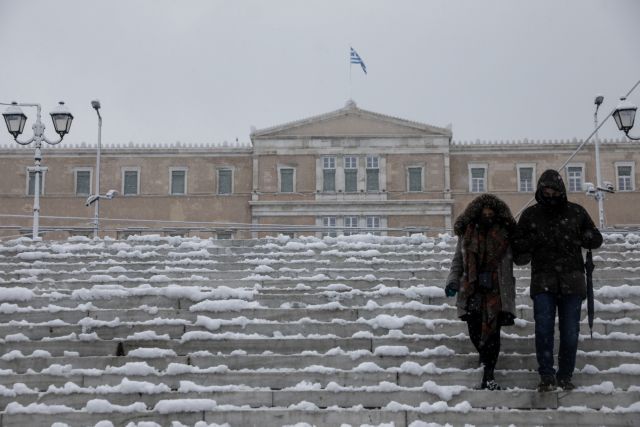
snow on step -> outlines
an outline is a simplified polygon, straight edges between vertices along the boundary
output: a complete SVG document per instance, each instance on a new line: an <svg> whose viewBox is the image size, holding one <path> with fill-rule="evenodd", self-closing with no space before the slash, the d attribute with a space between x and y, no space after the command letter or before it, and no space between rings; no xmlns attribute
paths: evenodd
<svg viewBox="0 0 640 427"><path fill-rule="evenodd" d="M638 417L640 391L640 236L630 233L605 234L605 246L595 253L596 318L592 340L583 321L574 392L540 394L533 390L537 384L528 268L516 268L519 318L514 327L505 329L496 379L508 390L496 393L474 390L482 374L464 324L457 319L452 300L445 297L442 289L457 240L449 236L393 238L367 235L319 239L311 237L236 241L154 236L132 236L125 241L74 238L61 242L33 242L24 238L0 244L0 410L0 425L127 425L134 416L140 425L176 425L334 425L423 426L429 423L528 425L533 417L561 424L629 424Z"/></svg>

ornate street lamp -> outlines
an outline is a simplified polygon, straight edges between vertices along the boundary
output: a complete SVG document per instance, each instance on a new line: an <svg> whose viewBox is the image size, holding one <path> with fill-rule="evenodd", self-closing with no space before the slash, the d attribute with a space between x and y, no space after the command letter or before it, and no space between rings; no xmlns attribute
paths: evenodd
<svg viewBox="0 0 640 427"><path fill-rule="evenodd" d="M56 141L51 141L46 138L44 134L45 127L41 120L41 104L23 103L12 102L11 104L1 103L0 104L9 106L3 114L8 130L18 144L23 145L35 143L34 167L29 167L27 172L34 172L35 183L34 187L33 224L33 232L32 237L35 241L39 239L39 217L40 205L39 201L41 177L42 172L48 169L41 166L42 155L41 148L43 142L51 145L55 145L61 142L64 137L69 131L73 120L73 116L62 102L50 113L56 133L61 137ZM20 107L37 107L37 113L36 121L32 127L34 134L28 141L19 141L18 136L22 134L27 118Z"/></svg>
<svg viewBox="0 0 640 427"><path fill-rule="evenodd" d="M16 139L23 132L27 117L17 105L14 101L11 106L9 106L3 114L6 124L8 130L11 135Z"/></svg>
<svg viewBox="0 0 640 427"><path fill-rule="evenodd" d="M627 102L626 97L621 97L620 101L615 110L613 114L614 119L619 129L624 132L629 139L636 140L640 140L640 137L633 137L629 135L629 131L633 128L637 107L628 101Z"/></svg>
<svg viewBox="0 0 640 427"><path fill-rule="evenodd" d="M54 125L55 130L60 136L61 141L65 135L69 133L73 117L72 115L62 101L55 108L50 114Z"/></svg>

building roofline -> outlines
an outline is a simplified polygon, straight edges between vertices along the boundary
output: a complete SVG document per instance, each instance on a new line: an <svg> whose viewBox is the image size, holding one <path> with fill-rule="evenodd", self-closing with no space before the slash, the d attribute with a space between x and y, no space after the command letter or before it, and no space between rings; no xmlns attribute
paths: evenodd
<svg viewBox="0 0 640 427"><path fill-rule="evenodd" d="M359 108L353 100L349 100L344 107L336 110L321 114L308 117L274 126L261 129L253 130L250 135L251 139L258 138L263 138L285 130L299 127L316 122L326 120L337 117L353 114L372 117L391 122L396 124L413 128L428 133L451 137L452 133L451 129L439 127L424 123L412 121ZM370 135L374 137L377 135Z"/></svg>
<svg viewBox="0 0 640 427"><path fill-rule="evenodd" d="M453 146L518 146L527 147L553 145L574 145L582 143L584 141L575 137L570 139L547 139L529 140L529 138L509 140L482 140L478 139L474 140L452 140L450 144ZM608 139L610 138L604 138L600 140L600 144L619 144L630 145L631 140L624 138ZM587 144L591 145L595 142L591 139Z"/></svg>

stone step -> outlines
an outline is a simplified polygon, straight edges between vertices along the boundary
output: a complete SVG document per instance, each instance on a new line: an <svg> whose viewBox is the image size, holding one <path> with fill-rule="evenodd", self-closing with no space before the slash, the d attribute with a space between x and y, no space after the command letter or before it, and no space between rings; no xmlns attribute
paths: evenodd
<svg viewBox="0 0 640 427"><path fill-rule="evenodd" d="M165 370L170 363L189 364L203 369L213 366L225 365L231 370L284 369L301 370L309 366L317 365L342 370L350 370L364 363L372 362L384 369L401 366L404 362L414 362L422 365L433 363L437 368L474 369L479 366L477 353L458 354L444 345L430 351L409 353L399 349L403 355L393 356L386 352L378 356L366 350L358 350L354 352L345 352L338 348L332 349L327 353L309 352L289 355L275 354L246 354L239 352L229 355L202 355L198 352L180 356L133 357L133 353L123 356L106 355L102 356L76 356L38 357L29 355L8 359L0 358L0 369L8 369L17 374L24 374L30 369L39 372L52 365L71 365L71 369L105 369L109 366L115 367L136 362L144 362L158 370ZM640 354L612 351L606 352L585 352L579 349L576 361L576 369L581 370L589 364L600 370L605 370L625 364L629 365L640 364ZM521 354L501 353L498 363L498 370L533 370L537 365L535 353ZM288 376L284 376L288 380L294 381Z"/></svg>
<svg viewBox="0 0 640 427"><path fill-rule="evenodd" d="M67 308L63 310L42 308L18 313L20 321L36 324L59 320L66 323L76 324L81 320L88 317L96 320L109 322L118 319L122 322L143 322L161 318L181 319L193 323L201 315L223 320L242 318L287 322L297 321L304 318L320 321L328 321L337 320L354 321L361 317L372 318L382 315L402 317L411 316L432 320L458 320L457 309L449 304L429 305L416 301L373 308L372 306L347 308L342 309L329 307L311 310L304 308L276 308L246 309L212 312L195 312L188 309L179 309L140 305L129 308L99 309L101 308L81 309ZM595 313L595 321L614 322L627 318L631 321L637 320L640 315L639 310L605 311L600 305ZM531 307L521 305L517 310L517 317L529 322L533 322L533 311ZM13 310L0 314L0 323L5 324L16 320L16 314ZM583 305L582 316L582 323L586 323L587 313ZM613 303L610 308L617 309ZM68 306L75 307L72 302Z"/></svg>
<svg viewBox="0 0 640 427"><path fill-rule="evenodd" d="M270 391L266 390L186 392L136 393L134 399L151 411L161 400L206 399L215 401L219 405L248 406L253 408L286 407L304 402L309 402L321 408L334 407L349 408L361 405L366 408L384 408L392 402L404 402L405 405L418 406L424 402L431 404L438 403L445 403L451 406L464 402L474 408L492 408L498 406L513 409L556 409L560 406L573 406L577 403L586 408L599 410L603 407L629 406L636 402L640 396L640 392L621 392L610 394L575 392L568 393L540 393L533 391L509 391L493 392L466 390L445 400L436 392L431 392L418 387L408 389L402 388L381 391L361 389L339 391L325 390L292 390ZM33 403L49 405L63 405L78 410L85 408L88 402L97 398L106 400L115 405L128 406L133 396L121 393L89 393L75 392L67 394L46 393L37 395L25 394L12 397L13 401L25 406ZM0 396L0 405L10 403L9 399Z"/></svg>
<svg viewBox="0 0 640 427"><path fill-rule="evenodd" d="M177 284L183 286L210 288L214 288L222 286L234 288L244 288L258 286L267 289L280 289L289 290L303 285L315 289L319 289L339 285L359 290L367 290L380 285L404 288L415 286L432 286L443 288L445 283L448 272L439 272L425 277L413 277L399 278L381 274L377 276L372 274L356 275L349 277L338 275L330 277L322 273L301 275L294 277L276 277L270 278L263 275L247 274L242 278L222 279L209 279L199 276L190 276L170 278L162 275L150 280L143 278L124 278L124 276L104 276L96 275L96 279L86 280L79 280L73 279L57 280L47 277L31 277L14 280L0 281L2 287L17 287L34 290L68 290L87 289L96 286L117 286L125 288L136 288L142 286L160 287ZM634 277L610 278L593 277L593 283L596 294L605 292L610 293L617 290L618 294L624 287L623 295L640 296L640 291L633 289L640 285L640 276L633 272ZM531 277L527 276L516 277L516 288L520 292L528 292Z"/></svg>
<svg viewBox="0 0 640 427"><path fill-rule="evenodd" d="M243 265L236 262L231 264L216 263L207 268L201 266L190 268L178 266L159 268L155 265L143 270L131 268L127 263L116 267L103 268L87 267L86 264L81 264L74 268L63 269L59 267L55 269L43 268L19 268L9 265L0 273L0 278L7 280L28 277L49 277L61 280L72 278L80 280L85 280L95 275L110 275L115 277L122 275L133 278L141 277L150 278L160 275L171 277L187 277L192 274L212 278L234 278L233 275L244 277L248 274L284 275L288 273L303 274L310 273L341 274L355 276L373 273L380 275L386 273L397 278L405 278L401 275L412 276L419 273L425 275L430 272L444 270L449 271L449 266L443 266L443 262L435 262L427 260L411 265L401 264L394 268L381 264L373 264L364 268L360 266L356 267L352 264L332 263L330 268L323 264L290 267L289 263L274 267L271 263L267 263L259 265ZM524 275L528 270L515 269L518 272L522 271Z"/></svg>
<svg viewBox="0 0 640 427"><path fill-rule="evenodd" d="M17 257L0 258L0 266L5 273L22 274L44 274L48 271L57 274L76 272L105 271L114 271L124 267L132 271L161 273L167 269L176 270L180 269L201 271L212 270L221 271L251 270L260 265L268 265L277 270L281 268L302 269L332 268L338 270L355 268L376 270L385 268L389 269L422 270L426 268L449 268L454 253L430 254L408 254L404 253L369 257L350 256L346 254L329 256L318 254L301 256L294 254L266 254L253 258L238 259L238 255L211 255L204 257L171 257L157 255L145 256L138 258L119 257L107 253L92 255L83 254L67 258L55 258L56 254L34 261L24 261ZM596 252L594 263L597 271L609 269L636 269L640 263L640 254L601 254ZM514 266L515 271L527 271L531 265Z"/></svg>
<svg viewBox="0 0 640 427"><path fill-rule="evenodd" d="M3 287L16 287L34 291L37 294L58 292L62 295L74 292L86 292L92 289L106 289L106 287L128 289L149 287L158 288L164 288L168 286L182 286L194 288L200 288L204 291L223 287L235 289L254 289L272 292L279 289L283 292L290 292L302 289L321 290L325 292L342 293L350 288L355 291L371 291L380 286L404 289L415 287L432 287L440 289L444 292L445 278L422 279L366 278L370 280L341 278L318 280L318 276L313 280L303 277L297 279L275 280L234 279L224 280L195 280L191 279L158 281L130 280L98 281L56 281L52 279L46 279L29 278L16 281L0 282ZM632 279L594 279L594 289L596 297L607 297L612 299L631 298L640 298L640 276ZM519 294L528 294L530 281L528 277L516 280L516 289ZM9 297L3 301L11 301Z"/></svg>
<svg viewBox="0 0 640 427"><path fill-rule="evenodd" d="M158 324L148 324L131 322L108 325L58 325L54 326L29 324L25 325L0 325L0 338L21 334L30 340L52 339L73 334L95 334L103 340L125 339L130 336L151 331L160 336L167 336L172 339L179 339L185 334L197 332L213 332L217 334L238 334L272 336L279 334L290 336L296 335L311 336L315 334L336 336L346 338L362 333L379 336L387 335L393 330L399 330L408 335L441 334L451 336L467 331L467 323L457 320L425 320L418 318L404 319L400 317L384 315L372 318L361 317L358 321L343 321L323 322L319 321L275 322L263 323L261 319L253 322L249 319L237 319L234 324L219 324L215 318L204 316L200 317L205 324L197 325L182 319L157 319ZM630 321L627 323L598 321L593 324L593 332L604 335L615 333L631 334L640 336L640 321ZM523 321L511 327L505 327L504 332L525 337L534 334L534 323ZM580 330L589 331L587 322L582 322Z"/></svg>
<svg viewBox="0 0 640 427"><path fill-rule="evenodd" d="M416 301L430 305L453 304L455 300L444 296L444 291L439 288L434 288L433 293L438 295L442 291L442 296L422 297L408 293L395 293L393 289L387 289L388 295L380 294L374 291L358 295L337 293L302 293L298 292L262 294L257 295L254 300L263 306L274 308L279 307L283 308L301 306L301 304L308 306L320 306L332 302L337 302L346 307L366 306L371 300L380 305L403 302ZM633 302L627 302L623 309L617 309L614 304L619 298L598 297L594 300L600 311L607 311L614 310L621 314L624 310L635 311L640 307ZM519 294L516 298L516 306L524 305L528 307L533 306L530 297ZM637 297L632 297L624 300L638 301ZM407 295L414 296L408 299Z"/></svg>
<svg viewBox="0 0 640 427"><path fill-rule="evenodd" d="M261 337L256 335L203 333L204 340L192 335L189 340L159 339L96 340L94 335L82 336L74 339L66 338L59 338L55 340L23 341L0 343L0 354L5 354L15 349L24 354L31 354L37 350L44 350L55 356L62 356L65 351L76 351L83 356L117 355L119 346L124 349L124 354L141 347L154 347L174 350L179 356L202 350L217 353L229 353L240 350L253 354L260 354L266 351L282 354L296 354L305 351L325 352L338 346L346 351L357 350L375 351L379 346L405 346L411 351L417 352L444 345L458 353L471 353L475 351L469 339L462 331L454 337L443 335L402 335L400 331L392 331L386 336L373 336L369 338L342 338L321 335L308 337L293 336L287 337ZM596 333L592 339L587 335L581 335L579 348L584 351L609 351L640 352L640 340L637 335L618 334L602 335ZM512 334L502 334L501 350L505 353L529 354L535 347L533 336L524 337Z"/></svg>
<svg viewBox="0 0 640 427"><path fill-rule="evenodd" d="M150 257L164 256L170 261L186 258L194 259L238 257L245 260L290 257L304 258L319 257L335 257L372 259L379 258L398 258L404 255L408 259L413 257L449 259L455 252L455 244L440 248L420 246L371 246L351 247L332 245L322 247L300 247L297 251L284 247L261 248L257 247L232 250L225 248L213 247L185 248L166 246L139 245L139 246L105 248L97 246L87 246L81 250L73 250L56 245L45 245L39 246L23 246L17 249L4 246L0 249L0 259L15 258L23 262L32 261L51 262L49 261L72 262L83 256L93 257L104 256L115 260L130 259L134 261L146 261ZM614 259L631 259L640 257L640 247L625 247L618 245L604 245L593 252L596 262L603 262ZM587 253L583 248L583 255Z"/></svg>
<svg viewBox="0 0 640 427"><path fill-rule="evenodd" d="M42 310L20 313L19 320L31 323L41 323L56 320L60 320L67 323L76 324L80 320L88 317L100 321L112 321L116 318L124 322L141 322L150 321L157 318L169 318L180 319L193 323L201 313L192 312L187 309L155 308L142 309L138 307L128 309L123 308L109 309L95 309L83 311L46 311ZM332 309L323 310L289 309L269 308L267 309L246 309L235 311L216 312L212 317L219 319L232 319L242 317L250 319L279 320L285 322L298 320L305 318L321 321L330 321L334 319L349 320L354 321L360 317L358 308L353 308L340 310ZM447 318L444 310L438 311L415 312L411 311L412 315L417 313L424 318ZM0 314L0 324L8 323L16 319L15 313ZM452 307L450 311L451 319L455 319L455 312ZM393 310L380 310L380 314L387 312L392 315ZM369 310L362 313L368 314Z"/></svg>
<svg viewBox="0 0 640 427"><path fill-rule="evenodd" d="M60 371L59 375L35 373L0 375L0 383L11 389L12 384L22 383L30 388L45 391L51 384L59 388L75 377L74 384L86 387L98 387L103 385L116 386L127 380L157 384L164 384L173 389L177 389L182 381L190 381L200 385L212 385L224 387L239 385L257 389L276 390L294 387L300 383L315 384L312 388L325 388L331 383L335 383L342 387L376 386L384 382L407 388L418 388L430 381L439 385L475 389L482 379L482 368L468 369L453 368L448 371L418 374L398 372L403 367L391 367L388 371L370 372L355 370L334 370L321 365L301 370L260 368L256 370L243 369L239 371L226 370L226 366L209 367L223 372L188 372L186 364L184 372L174 374L161 371L139 375L128 372L114 373L93 371L89 374ZM574 373L573 383L580 389L598 386L605 382L613 383L609 388L639 393L637 386L640 374L630 375L624 367L614 367L594 373L580 372ZM540 379L536 370L506 370L496 369L496 380L501 386L512 391L523 390L535 390ZM426 371L438 370L430 364Z"/></svg>
<svg viewBox="0 0 640 427"><path fill-rule="evenodd" d="M107 372L88 375L81 373L63 373L56 375L36 373L14 374L0 376L1 384L11 388L13 384L22 384L31 389L37 389L42 392L46 391L51 385L60 388L69 382L82 387L117 386L128 380L147 383L155 385L163 384L174 390L178 389L182 381L189 381L201 385L213 385L222 387L241 386L245 389L268 390L278 390L289 387L293 387L302 382L315 383L326 385L333 382L343 387L350 387L376 386L382 382L397 384L399 375L394 372L369 372L335 371L331 373L294 371L287 369L275 371L256 370L228 371L222 367L216 367L224 371L219 373L195 372L183 372L179 374L168 373L161 371L144 375L137 375L129 373L111 373Z"/></svg>
<svg viewBox="0 0 640 427"><path fill-rule="evenodd" d="M49 260L28 262L6 258L0 259L0 266L5 275L33 276L70 274L95 273L107 274L122 273L123 269L140 274L162 274L174 272L191 273L214 273L262 270L267 266L276 271L313 271L317 270L330 271L421 271L449 269L451 262L451 256L432 257L427 255L417 259L379 258L364 259L349 257L330 257L298 258L290 256L282 257L266 257L243 259L231 256L202 259L179 259L143 260L113 259L105 255L99 261L73 260ZM615 259L611 257L601 260L599 255L594 262L596 271L604 271L614 269L634 269L640 265L640 257ZM514 265L514 270L518 272L530 271L530 264L522 266Z"/></svg>
<svg viewBox="0 0 640 427"><path fill-rule="evenodd" d="M214 424L249 427L273 427L288 426L304 423L315 426L366 425L389 425L400 427L416 426L415 422L457 425L466 425L480 427L515 425L525 427L540 426L542 421L545 426L564 426L569 425L592 426L632 426L637 413L610 412L606 411L571 412L546 409L523 411L518 411L499 409L456 409L437 406L425 405L421 408L415 407L408 410L397 408L389 410L355 408L347 409L292 409L288 408L248 409L224 407L190 412L173 412L161 415L156 412L106 413L91 413L80 411L51 414L25 413L1 414L0 422L7 427L50 427L52 422L61 421L73 427L93 425L104 419L109 419L114 425L123 426L129 423L157 422L164 426L170 426L173 420L191 426L203 420L207 424Z"/></svg>
<svg viewBox="0 0 640 427"><path fill-rule="evenodd" d="M226 251L230 253L242 253L261 250L272 251L279 250L298 251L311 249L324 250L338 245L342 250L396 250L400 248L404 250L419 249L442 250L446 248L454 248L457 241L456 236L446 236L442 238L425 238L421 241L409 240L407 238L387 236L374 238L376 241L368 240L372 236L363 236L339 237L335 239L321 239L310 237L292 239L285 242L281 241L276 238L234 240L222 240L178 237L146 236L136 236L136 239L112 240L103 240L95 241L91 240L77 241L75 237L65 241L32 242L28 240L18 241L6 241L2 253L22 250L26 247L39 250L47 248L60 252L79 251L94 248L101 250L160 249L185 250L204 249ZM640 245L637 240L610 239L611 234L603 233L605 238L602 249L615 250L640 250Z"/></svg>
<svg viewBox="0 0 640 427"><path fill-rule="evenodd" d="M342 297L376 295L405 295L411 298L425 297L440 298L444 301L449 299L444 297L444 282L438 281L404 280L351 281L347 279L331 281L277 282L227 281L212 282L198 281L177 281L158 283L131 282L111 283L58 284L41 282L37 284L5 284L9 288L18 288L32 291L34 296L44 296L54 301L66 298L85 299L104 299L110 297L117 297L118 293L137 296L170 294L174 296L199 300L206 298L225 298L256 294L268 295L279 294L290 294L294 296L301 294L311 294L330 297ZM597 300L604 302L622 300L631 302L640 301L640 287L630 282L612 282L611 285L594 286L594 294ZM520 281L516 287L516 296L520 297L518 304L530 303L529 286ZM22 298L13 298L10 294L3 298L5 302L26 300Z"/></svg>
<svg viewBox="0 0 640 427"><path fill-rule="evenodd" d="M48 274L57 276L67 274L121 274L123 269L134 274L164 274L173 272L180 273L219 273L245 271L253 271L258 268L263 269L267 265L276 271L283 270L313 271L317 270L332 271L404 271L449 270L451 258L432 258L428 256L413 260L399 260L378 258L371 260L367 260L332 257L331 259L318 257L300 259L289 256L281 258L259 258L239 261L236 256L223 259L189 260L169 260L165 259L138 261L109 259L109 262L79 260L75 262L64 261L46 261L24 262L17 260L0 260L0 267L4 273L2 277L6 279L16 275L21 277L40 276ZM605 261L595 261L594 274L600 274L609 270L636 271L640 266L640 259L635 258L616 260L612 258ZM521 266L514 265L515 272L528 272L531 265Z"/></svg>
<svg viewBox="0 0 640 427"><path fill-rule="evenodd" d="M30 242L26 245L13 246L9 244L3 246L2 254L7 256L17 252L36 251L40 252L47 251L56 254L107 253L120 253L136 251L141 251L162 253L179 252L195 252L205 250L212 253L239 254L247 256L253 253L286 253L303 254L310 251L334 253L337 246L341 252L385 253L429 251L434 252L441 252L455 249L455 241L448 242L440 241L436 243L413 244L393 243L367 243L341 244L337 245L333 242L315 242L303 243L299 241L284 245L266 243L268 244L239 247L226 247L221 245L216 241L201 241L183 242L178 245L169 244L141 243L118 242L112 245L98 243L90 244L70 244L66 242L43 242L43 244L34 244ZM630 250L634 249L623 245L611 245L618 250Z"/></svg>
<svg viewBox="0 0 640 427"><path fill-rule="evenodd" d="M129 262L143 262L162 265L169 258L175 264L194 262L206 264L206 261L214 264L218 262L234 262L238 257L263 259L290 259L294 263L316 262L323 260L331 262L336 261L344 261L354 265L368 262L383 263L390 261L423 261L427 259L444 260L453 258L454 252L440 252L426 251L404 252L397 253L392 251L374 253L358 251L349 252L333 251L335 253L310 251L298 252L254 252L243 254L221 254L211 250L206 252L200 251L191 252L185 251L146 251L134 250L120 253L110 252L89 252L60 254L44 250L31 252L27 251L18 253L14 256L5 256L4 260L14 260L20 263L19 265L28 266L30 261L37 261L41 263L54 263L58 262L71 263L76 263L81 260L87 264L98 263L105 259L113 259L116 263Z"/></svg>

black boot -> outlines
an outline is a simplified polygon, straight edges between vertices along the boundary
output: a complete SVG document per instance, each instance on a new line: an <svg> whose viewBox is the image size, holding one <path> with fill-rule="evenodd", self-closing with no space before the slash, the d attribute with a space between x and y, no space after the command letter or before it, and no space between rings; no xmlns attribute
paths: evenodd
<svg viewBox="0 0 640 427"><path fill-rule="evenodd" d="M495 381L494 376L494 370L492 369L485 368L482 381L480 387L481 390L488 390L493 391L502 390L499 384Z"/></svg>
<svg viewBox="0 0 640 427"><path fill-rule="evenodd" d="M556 388L556 380L554 376L552 375L542 375L541 378L540 382L538 385L537 390L540 392L550 392L555 390Z"/></svg>
<svg viewBox="0 0 640 427"><path fill-rule="evenodd" d="M563 389L563 391L571 391L575 389L575 385L571 382L571 378L563 378L557 377L556 382L557 386Z"/></svg>

